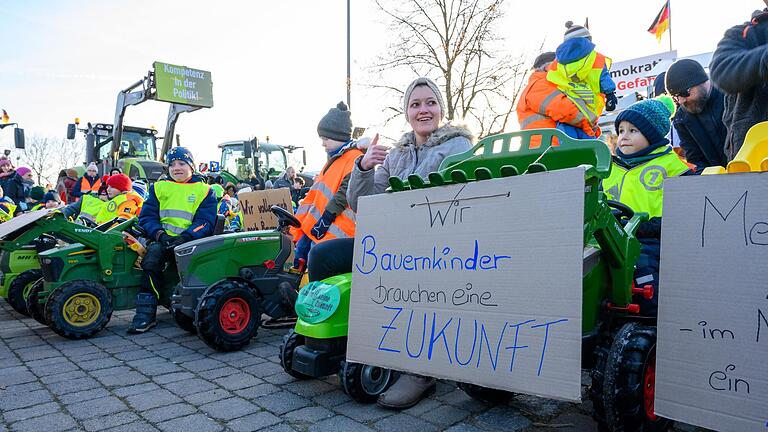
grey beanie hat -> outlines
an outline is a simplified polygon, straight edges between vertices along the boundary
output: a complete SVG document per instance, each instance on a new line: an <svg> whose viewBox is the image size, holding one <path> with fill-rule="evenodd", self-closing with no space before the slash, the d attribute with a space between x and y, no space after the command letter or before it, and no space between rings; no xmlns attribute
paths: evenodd
<svg viewBox="0 0 768 432"><path fill-rule="evenodd" d="M351 114L346 104L342 101L337 104L336 107L330 109L326 115L321 119L317 127L317 131L319 136L328 138L337 141L345 142L351 140L352 128Z"/></svg>
<svg viewBox="0 0 768 432"><path fill-rule="evenodd" d="M431 79L424 77L419 77L409 84L404 94L403 105L403 112L407 117L407 113L410 97L414 89L419 86L426 86L432 90L436 98L441 110L440 121L445 115L445 105L442 94L436 84Z"/></svg>
<svg viewBox="0 0 768 432"><path fill-rule="evenodd" d="M587 38L591 40L591 34L588 28L578 25L574 25L572 21L567 21L565 25L567 30L564 35L564 41L574 38L578 37L582 37Z"/></svg>

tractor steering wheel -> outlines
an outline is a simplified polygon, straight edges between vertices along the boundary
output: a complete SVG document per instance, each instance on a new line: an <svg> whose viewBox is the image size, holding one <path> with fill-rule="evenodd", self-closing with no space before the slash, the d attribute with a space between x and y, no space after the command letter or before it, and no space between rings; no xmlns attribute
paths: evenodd
<svg viewBox="0 0 768 432"><path fill-rule="evenodd" d="M634 211L628 206L618 201L612 200L607 200L606 203L611 208L614 215L618 220L627 219L631 219L634 215Z"/></svg>
<svg viewBox="0 0 768 432"><path fill-rule="evenodd" d="M283 208L278 206L271 206L271 210L275 215L278 219L279 226L292 226L298 229L301 225L301 222L290 212Z"/></svg>

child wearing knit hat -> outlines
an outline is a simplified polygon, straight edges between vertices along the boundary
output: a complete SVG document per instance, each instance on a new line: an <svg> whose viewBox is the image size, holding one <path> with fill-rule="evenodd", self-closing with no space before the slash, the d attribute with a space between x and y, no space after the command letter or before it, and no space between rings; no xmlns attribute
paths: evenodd
<svg viewBox="0 0 768 432"><path fill-rule="evenodd" d="M615 127L619 137L609 177L603 181L603 188L608 199L617 201L629 207L635 212L642 212L648 214L649 220L640 224L636 234L641 243L641 255L636 266L635 278L637 286L651 285L654 289L654 296L650 300L638 295L634 301L639 304L643 315L655 315L657 310L657 296L661 225L664 183L667 178L691 174L690 169L672 149L666 137L670 130L671 111L664 102L654 99L649 99L634 104L620 113L615 120Z"/></svg>
<svg viewBox="0 0 768 432"><path fill-rule="evenodd" d="M589 122L593 129L597 129L597 120L604 110L611 111L615 110L618 101L615 94L616 86L611 77L609 71L611 59L597 52L588 28L583 26L575 25L569 20L566 25L564 40L556 49L556 60L550 64L546 79L554 84L574 102L584 117ZM568 124L560 123L557 128L574 138L586 139L595 137L581 129Z"/></svg>

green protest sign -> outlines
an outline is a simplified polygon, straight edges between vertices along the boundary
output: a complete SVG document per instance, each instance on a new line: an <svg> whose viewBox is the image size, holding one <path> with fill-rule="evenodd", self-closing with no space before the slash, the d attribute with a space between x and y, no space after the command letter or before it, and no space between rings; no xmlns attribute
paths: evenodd
<svg viewBox="0 0 768 432"><path fill-rule="evenodd" d="M213 107L212 86L212 81L210 72L190 68L185 66L181 66L158 62L154 62L154 70L156 93L156 100L195 106L208 107Z"/></svg>

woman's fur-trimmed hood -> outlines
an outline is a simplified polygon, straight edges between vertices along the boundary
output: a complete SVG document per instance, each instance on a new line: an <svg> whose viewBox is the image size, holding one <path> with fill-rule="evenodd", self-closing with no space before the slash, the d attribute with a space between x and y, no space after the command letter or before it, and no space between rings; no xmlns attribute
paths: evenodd
<svg viewBox="0 0 768 432"><path fill-rule="evenodd" d="M469 142L474 142L474 136L467 128L461 125L453 125L448 122L433 132L422 146L425 147L432 147L437 146L455 137L464 137L471 141ZM412 131L404 134L395 145L397 147L402 147L415 146L416 144L415 133Z"/></svg>

